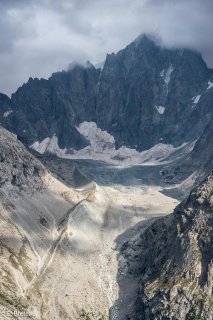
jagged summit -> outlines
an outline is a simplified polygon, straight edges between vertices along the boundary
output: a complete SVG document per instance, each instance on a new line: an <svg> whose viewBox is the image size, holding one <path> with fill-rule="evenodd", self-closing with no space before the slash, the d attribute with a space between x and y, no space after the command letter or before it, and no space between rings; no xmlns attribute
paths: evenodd
<svg viewBox="0 0 213 320"><path fill-rule="evenodd" d="M65 150L69 153L86 148L90 142L76 130L82 122L95 122L98 128L106 131L113 136L116 148L126 147L140 151L149 149L160 143L177 147L185 143L194 141L200 138L213 115L212 110L213 93L212 88L212 70L208 69L200 54L191 50L162 48L153 38L146 35L142 35L124 49L115 54L107 55L106 60L102 68L96 68L88 61L86 67L78 64L66 71L54 73L48 80L40 79L31 79L14 93L11 99L5 101L0 96L0 121L4 127L17 134L18 138L28 146L56 137L60 150Z"/></svg>
<svg viewBox="0 0 213 320"><path fill-rule="evenodd" d="M160 38L159 38L154 34L149 34L143 33L136 37L136 39L129 45L133 44L137 46L140 45L144 47L146 49L147 47L160 46L161 42Z"/></svg>
<svg viewBox="0 0 213 320"><path fill-rule="evenodd" d="M77 67L82 68L94 68L93 64L88 60L86 62L82 63L78 61L74 61L70 63L67 70L70 71L71 71L75 68Z"/></svg>

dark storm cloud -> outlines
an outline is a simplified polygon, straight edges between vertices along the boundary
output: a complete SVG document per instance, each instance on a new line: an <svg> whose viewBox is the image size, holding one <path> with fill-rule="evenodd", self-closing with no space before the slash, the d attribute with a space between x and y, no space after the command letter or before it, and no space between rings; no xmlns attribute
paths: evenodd
<svg viewBox="0 0 213 320"><path fill-rule="evenodd" d="M11 93L31 76L36 77L48 77L52 72L65 68L71 61L76 60L82 62L88 59L95 63L103 61L106 53L119 50L125 46L141 33L154 33L162 39L162 44L169 47L177 46L188 47L201 51L209 66L213 66L213 43L211 38L213 29L213 0L107 0L4 0L0 0L0 68L1 72L0 87L1 92Z"/></svg>

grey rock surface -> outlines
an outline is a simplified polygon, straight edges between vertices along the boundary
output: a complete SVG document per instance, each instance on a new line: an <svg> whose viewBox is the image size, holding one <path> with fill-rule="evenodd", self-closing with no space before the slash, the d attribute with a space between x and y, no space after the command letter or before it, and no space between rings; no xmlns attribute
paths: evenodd
<svg viewBox="0 0 213 320"><path fill-rule="evenodd" d="M18 190L22 190L28 192L33 192L36 190L41 189L43 185L43 181L42 179L46 172L47 172L43 165L27 151L20 141L18 141L15 135L9 132L5 128L0 127L0 187L5 187L10 186L17 187Z"/></svg>
<svg viewBox="0 0 213 320"><path fill-rule="evenodd" d="M212 97L210 94L211 89L207 90L207 84L212 72L207 67L200 54L189 50L169 50L163 48L146 36L143 36L116 54L108 55L101 75L97 103L97 118L102 127L112 133L115 137L117 142L117 146L126 145L131 147L135 146L138 150L147 149L160 142L169 143L177 145L187 141L193 140L199 137L212 115ZM195 98L201 95L199 100Z"/></svg>
<svg viewBox="0 0 213 320"><path fill-rule="evenodd" d="M213 282L213 175L212 171L201 184L191 192L188 198L179 205L177 207L172 214L158 220L151 225L145 232L141 229L134 238L125 243L121 248L120 267L118 278L121 284L127 277L131 282L138 281L137 288L132 294L127 313L123 319L134 320L175 320L179 319L184 320L212 320L213 312L213 302L212 298ZM122 285L119 292L122 293Z"/></svg>
<svg viewBox="0 0 213 320"><path fill-rule="evenodd" d="M212 118L213 87L209 86L213 79L212 70L208 68L199 53L185 49L165 49L153 40L146 36L142 36L116 54L107 55L103 68L96 69L89 61L86 66L74 65L67 71L54 73L48 80L32 78L12 95L11 99L0 96L0 122L8 129L17 134L18 138L28 146L36 141L41 142L45 137L51 137L55 134L58 138L60 148L81 149L90 143L75 129L82 121L95 121L100 128L106 130L115 137L117 148L123 145L140 150L148 149L160 142L177 146L188 141L193 141L199 138ZM5 99L9 110L14 111L5 116Z"/></svg>
<svg viewBox="0 0 213 320"><path fill-rule="evenodd" d="M211 119L203 132L200 137L196 142L192 151L187 154L178 161L174 161L174 162L170 164L165 166L161 172L162 177L162 181L173 183L179 183L185 179L195 174L194 184L198 183L204 179L205 175L211 171L213 167L213 119Z"/></svg>

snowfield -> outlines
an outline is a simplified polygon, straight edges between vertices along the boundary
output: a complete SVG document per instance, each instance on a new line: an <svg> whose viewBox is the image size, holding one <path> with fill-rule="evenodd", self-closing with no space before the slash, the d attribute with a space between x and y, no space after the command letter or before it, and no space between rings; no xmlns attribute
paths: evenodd
<svg viewBox="0 0 213 320"><path fill-rule="evenodd" d="M178 150L186 149L191 147L191 144L185 143L178 147L161 143L157 144L150 149L139 153L136 149L132 149L124 146L118 149L115 148L115 140L113 136L97 127L96 123L92 122L82 122L77 129L80 134L84 136L89 141L90 145L78 151L74 150L60 149L58 145L58 139L56 135L51 138L47 137L41 142L36 141L31 146L31 148L42 154L48 152L56 155L59 157L67 159L92 159L104 161L116 165L134 165L138 164L149 165L155 165L168 163L167 158ZM162 107L158 107L158 111L161 115L166 110Z"/></svg>

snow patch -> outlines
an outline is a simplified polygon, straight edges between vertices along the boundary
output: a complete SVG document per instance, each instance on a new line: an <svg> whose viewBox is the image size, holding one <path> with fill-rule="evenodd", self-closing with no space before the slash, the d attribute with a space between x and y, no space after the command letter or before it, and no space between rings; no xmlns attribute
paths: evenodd
<svg viewBox="0 0 213 320"><path fill-rule="evenodd" d="M41 154L45 154L43 153L48 152L50 153L55 154L60 157L63 157L67 150L65 149L60 149L58 145L58 139L56 135L52 135L54 136L51 138L48 137L43 140L43 141L39 143L38 141L34 142L30 147L31 148L40 153Z"/></svg>
<svg viewBox="0 0 213 320"><path fill-rule="evenodd" d="M196 104L199 102L201 95L196 95L198 96L194 96L192 99L193 103Z"/></svg>
<svg viewBox="0 0 213 320"><path fill-rule="evenodd" d="M11 110L7 110L9 111L4 112L3 116L6 118L14 111Z"/></svg>
<svg viewBox="0 0 213 320"><path fill-rule="evenodd" d="M164 114L165 110L165 107L161 106L155 106L155 107L159 114L162 114L160 115Z"/></svg>
<svg viewBox="0 0 213 320"><path fill-rule="evenodd" d="M160 143L145 151L139 152L135 149L123 146L116 150L115 145L115 140L113 136L97 127L97 124L93 122L83 122L77 128L78 132L90 141L90 145L80 150L76 151L77 150L60 149L58 145L58 139L56 135L51 138L48 137L39 143L38 141L37 141L31 145L31 148L42 154L46 152L52 153L62 158L71 159L93 159L102 161L110 163L116 165L130 165L134 164L155 165L167 163L171 160L166 159L176 151L186 146L186 143L176 148L171 145Z"/></svg>
<svg viewBox="0 0 213 320"><path fill-rule="evenodd" d="M174 69L172 65L171 64L167 70L163 69L160 74L160 75L163 79L167 86L168 86L169 83L171 79L171 73L172 73Z"/></svg>
<svg viewBox="0 0 213 320"><path fill-rule="evenodd" d="M50 140L50 138L48 137L46 138L42 141L40 143L37 141L33 143L30 147L31 148L35 150L41 154L44 154L46 150Z"/></svg>
<svg viewBox="0 0 213 320"><path fill-rule="evenodd" d="M98 153L103 151L104 150L114 149L115 147L115 138L106 131L103 131L99 128L97 126L95 122L89 122L85 121L78 126L80 127L76 127L80 134L90 141L90 146L91 144L90 151L93 152Z"/></svg>
<svg viewBox="0 0 213 320"><path fill-rule="evenodd" d="M213 82L209 81L208 80L208 85L207 90L211 88L212 86L213 88Z"/></svg>
<svg viewBox="0 0 213 320"><path fill-rule="evenodd" d="M61 156L62 156L66 153L67 149L60 149L58 145L58 139L56 135L54 135L50 140L48 145L46 151L50 153L55 154L60 157Z"/></svg>

